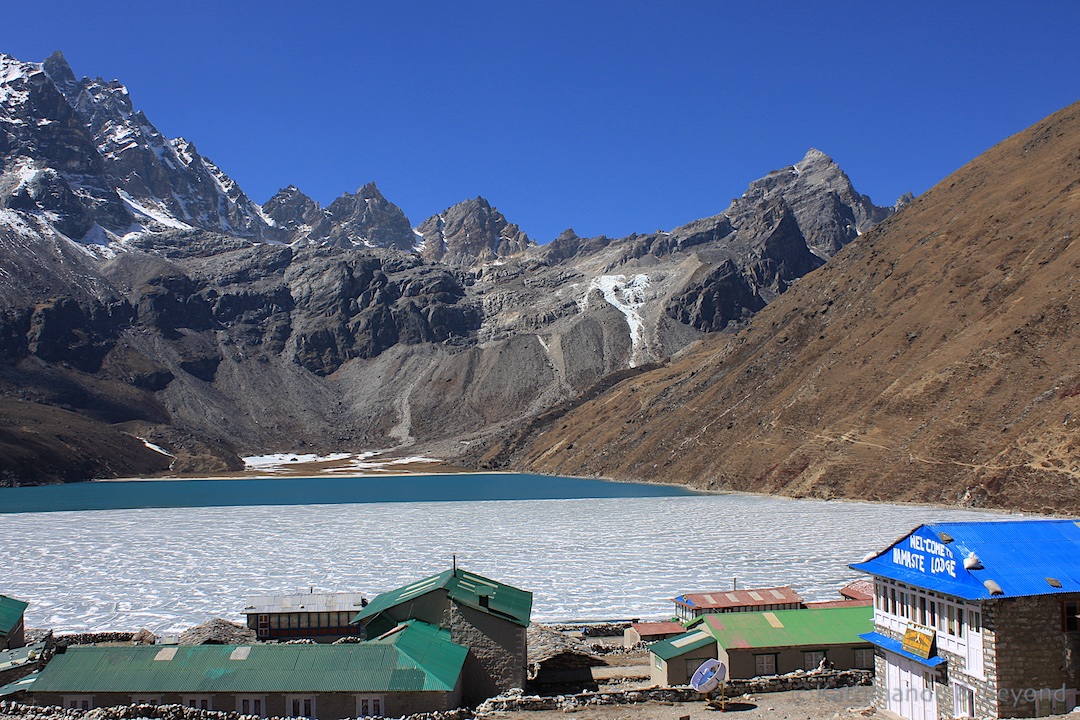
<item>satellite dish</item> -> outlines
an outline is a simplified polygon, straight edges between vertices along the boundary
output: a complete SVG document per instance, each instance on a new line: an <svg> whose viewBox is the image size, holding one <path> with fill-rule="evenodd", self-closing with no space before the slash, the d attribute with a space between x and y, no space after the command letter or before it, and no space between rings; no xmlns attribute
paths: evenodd
<svg viewBox="0 0 1080 720"><path fill-rule="evenodd" d="M726 679L726 675L727 669L723 662L717 659L708 659L695 671L690 682L691 686L695 691L707 694L712 691Z"/></svg>

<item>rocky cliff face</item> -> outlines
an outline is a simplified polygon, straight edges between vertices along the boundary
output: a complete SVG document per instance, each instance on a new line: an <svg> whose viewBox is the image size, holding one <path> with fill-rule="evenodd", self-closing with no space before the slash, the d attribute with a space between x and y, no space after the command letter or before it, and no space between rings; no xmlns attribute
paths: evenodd
<svg viewBox="0 0 1080 720"><path fill-rule="evenodd" d="M461 202L413 229L407 217L371 183L323 208L291 185L259 208L221 170L185 140L162 137L117 81L78 80L58 53L39 65L0 56L0 387L9 446L37 449L17 462L0 460L6 482L76 479L86 475L161 471L218 472L239 466L238 454L301 449L327 451L406 448L456 456L627 374L639 373L714 332L736 330L799 279L891 210L874 207L827 157L813 150L799 163L756 182L723 213L665 232L621 238L579 238L571 231L540 247L483 198ZM96 446L115 454L78 469L27 474L33 454L51 458L88 457ZM72 437L75 424L95 428L92 442ZM134 440L135 435L167 450L167 457Z"/></svg>
<svg viewBox="0 0 1080 720"><path fill-rule="evenodd" d="M759 312L738 335L713 334L664 367L617 384L591 402L551 412L490 451L487 461L529 471L685 483L704 488L891 501L913 501L1069 513L1080 503L1080 468L1075 423L1080 414L1080 338L1074 292L1080 249L1074 235L1080 212L1080 104L1075 104L992 148L859 239ZM794 215L811 204L803 198L786 200ZM738 270L726 266L714 272L731 284Z"/></svg>

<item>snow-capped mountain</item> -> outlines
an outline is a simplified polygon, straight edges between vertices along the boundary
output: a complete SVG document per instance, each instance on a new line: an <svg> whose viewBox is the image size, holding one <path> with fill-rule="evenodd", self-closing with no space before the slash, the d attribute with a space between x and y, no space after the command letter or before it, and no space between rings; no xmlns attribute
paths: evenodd
<svg viewBox="0 0 1080 720"><path fill-rule="evenodd" d="M626 373L661 362L712 332L734 330L845 244L894 211L872 205L827 156L813 149L801 161L756 181L722 213L666 231L620 238L580 238L570 230L540 246L482 197L463 201L413 227L403 211L369 183L323 207L290 184L260 207L188 140L162 136L118 81L78 79L58 52L40 64L0 55L0 404L11 417L33 417L45 427L94 427L76 456L103 458L101 463L73 468L65 460L73 433L56 431L42 444L22 438L0 455L0 475L39 481L157 470L162 456L131 440L132 432L170 451L174 469L208 473L236 466L237 454L300 448L336 450L438 445L447 454L460 453Z"/></svg>

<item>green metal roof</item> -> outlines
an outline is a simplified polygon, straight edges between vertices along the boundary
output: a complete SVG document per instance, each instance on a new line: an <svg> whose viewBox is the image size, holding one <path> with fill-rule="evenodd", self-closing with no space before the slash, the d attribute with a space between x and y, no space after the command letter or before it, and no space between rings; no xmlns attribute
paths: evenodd
<svg viewBox="0 0 1080 720"><path fill-rule="evenodd" d="M29 603L20 601L0 594L0 638L5 637L13 630L18 623Z"/></svg>
<svg viewBox="0 0 1080 720"><path fill-rule="evenodd" d="M133 693L286 692L364 692L451 691L456 687L468 648L452 643L440 632L434 632L420 624L404 626L390 637L362 643L335 645L269 645L233 646L219 645L124 647L73 647L53 658L34 683L33 691L75 693L108 692Z"/></svg>
<svg viewBox="0 0 1080 720"><path fill-rule="evenodd" d="M654 643L648 647L650 652L665 660L673 658L706 646L715 644L716 640L710 633L703 630L696 629L666 640Z"/></svg>
<svg viewBox="0 0 1080 720"><path fill-rule="evenodd" d="M532 593L484 577L461 569L445 571L395 590L380 594L353 618L353 622L364 622L387 610L437 590L445 590L451 599L458 603L513 622L524 627L528 627L531 615Z"/></svg>
<svg viewBox="0 0 1080 720"><path fill-rule="evenodd" d="M724 649L766 648L868 644L858 636L873 630L873 606L858 606L836 608L784 610L769 612L733 613L707 615L699 629L710 633Z"/></svg>

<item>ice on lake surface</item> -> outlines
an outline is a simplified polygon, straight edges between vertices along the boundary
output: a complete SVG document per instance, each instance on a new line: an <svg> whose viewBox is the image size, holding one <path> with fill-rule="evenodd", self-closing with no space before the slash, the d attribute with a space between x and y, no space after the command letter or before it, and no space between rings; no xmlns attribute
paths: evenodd
<svg viewBox="0 0 1080 720"><path fill-rule="evenodd" d="M150 629L159 633L175 633L215 616L240 621L248 597L308 591L362 591L370 597L449 568L454 553L460 567L534 592L533 620L665 618L672 615L671 598L682 593L730 588L735 577L740 587L792 584L806 599L834 599L838 588L858 575L847 567L923 522L1004 519L1006 515L960 510L731 495L681 497L144 509L11 514L0 517L5 541L0 548L0 592L29 602L27 626L55 628L59 632Z"/></svg>

